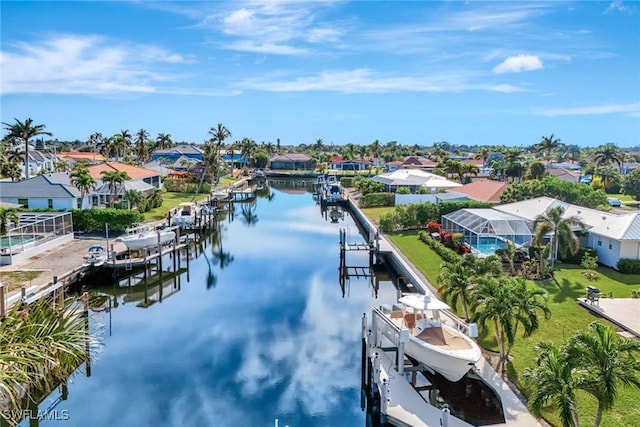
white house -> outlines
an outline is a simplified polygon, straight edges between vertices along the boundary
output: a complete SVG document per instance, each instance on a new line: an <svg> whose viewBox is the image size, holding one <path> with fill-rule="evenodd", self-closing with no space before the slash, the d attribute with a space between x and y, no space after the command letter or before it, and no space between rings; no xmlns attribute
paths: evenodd
<svg viewBox="0 0 640 427"><path fill-rule="evenodd" d="M14 182L0 182L0 201L6 203L11 203L30 208L50 208L55 209L68 210L80 207L82 203L80 191L72 185L66 185L55 181L46 175L40 175L26 180Z"/></svg>
<svg viewBox="0 0 640 427"><path fill-rule="evenodd" d="M640 259L640 214L635 213L621 214L615 214L569 204L549 197L537 198L503 205L495 206L494 209L533 221L538 216L557 206L562 206L565 210L563 216L567 217L576 216L586 225L586 234L580 237L581 246L593 248L597 252L600 263L610 267L616 267L618 260L622 258Z"/></svg>

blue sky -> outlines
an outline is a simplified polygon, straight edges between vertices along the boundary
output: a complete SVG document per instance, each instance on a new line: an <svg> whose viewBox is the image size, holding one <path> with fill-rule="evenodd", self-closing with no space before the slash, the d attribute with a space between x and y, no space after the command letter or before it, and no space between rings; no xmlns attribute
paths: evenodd
<svg viewBox="0 0 640 427"><path fill-rule="evenodd" d="M282 144L312 143L319 138L334 144L368 144L375 140L426 145L439 141L463 144L529 145L552 133L566 143L590 146L613 142L626 147L640 143L640 2L417 2L332 1L200 2L45 2L1 1L0 101L2 122L31 117L61 140L86 139L95 131L110 136L124 129L168 133L177 141L204 142L210 128L221 122L232 132L232 141L248 137L260 142L281 140Z"/></svg>

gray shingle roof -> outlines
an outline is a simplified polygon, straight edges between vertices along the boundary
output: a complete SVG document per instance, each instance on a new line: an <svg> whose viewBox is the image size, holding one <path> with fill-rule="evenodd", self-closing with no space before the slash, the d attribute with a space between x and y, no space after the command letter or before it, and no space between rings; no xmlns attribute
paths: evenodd
<svg viewBox="0 0 640 427"><path fill-rule="evenodd" d="M0 182L0 197L5 198L68 198L72 197L76 198L80 196L80 192L74 187L70 185L66 185L50 181L45 175L39 175L31 179L15 182Z"/></svg>

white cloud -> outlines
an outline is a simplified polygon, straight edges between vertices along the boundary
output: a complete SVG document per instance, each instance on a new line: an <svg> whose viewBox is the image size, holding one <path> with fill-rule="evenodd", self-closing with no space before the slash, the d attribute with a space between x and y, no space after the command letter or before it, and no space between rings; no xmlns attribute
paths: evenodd
<svg viewBox="0 0 640 427"><path fill-rule="evenodd" d="M238 83L241 88L278 92L329 91L347 93L384 93L404 91L417 92L459 92L469 90L480 90L504 92L514 92L522 90L514 85L477 83L471 82L471 77L463 73L452 72L437 74L430 74L429 76L415 75L406 76L378 73L365 68L345 71L324 71L314 75L302 77L297 77L287 80L281 79L251 79Z"/></svg>
<svg viewBox="0 0 640 427"><path fill-rule="evenodd" d="M640 102L636 103L622 104L608 104L592 106L542 109L536 111L536 114L548 116L567 116L590 115L596 115L622 113L634 116L640 116Z"/></svg>
<svg viewBox="0 0 640 427"><path fill-rule="evenodd" d="M497 74L512 72L533 71L531 70L543 69L543 64L539 57L534 55L522 55L510 56L501 63L494 67L493 72Z"/></svg>
<svg viewBox="0 0 640 427"><path fill-rule="evenodd" d="M189 62L184 56L153 46L145 45L111 44L103 37L88 35L58 35L40 42L15 44L11 51L4 50L0 56L0 63L3 73L0 89L1 94L23 93L92 94L141 93L157 92L155 84L169 79L169 75L155 69L161 64L173 64Z"/></svg>
<svg viewBox="0 0 640 427"><path fill-rule="evenodd" d="M636 11L635 7L625 5L623 1L624 0L615 0L610 3L608 7L605 11L605 13L612 13L616 12L627 13L632 13Z"/></svg>

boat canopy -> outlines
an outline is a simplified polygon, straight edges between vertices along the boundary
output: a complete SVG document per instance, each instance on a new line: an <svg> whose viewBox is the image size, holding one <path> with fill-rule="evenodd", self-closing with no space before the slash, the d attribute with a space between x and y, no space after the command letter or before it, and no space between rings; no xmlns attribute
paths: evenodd
<svg viewBox="0 0 640 427"><path fill-rule="evenodd" d="M418 310L446 310L451 308L447 304L435 298L428 294L424 295L420 294L409 294L411 295L406 295L399 299L398 302Z"/></svg>

